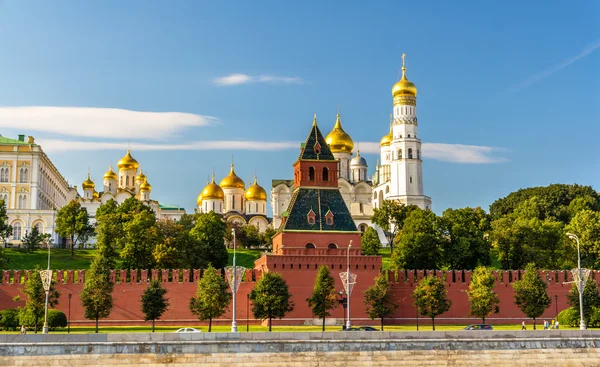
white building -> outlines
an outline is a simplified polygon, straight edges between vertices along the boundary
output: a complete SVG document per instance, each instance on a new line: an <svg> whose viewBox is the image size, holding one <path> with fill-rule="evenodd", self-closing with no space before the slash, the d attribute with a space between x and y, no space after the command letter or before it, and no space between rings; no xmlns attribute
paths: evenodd
<svg viewBox="0 0 600 367"><path fill-rule="evenodd" d="M155 212L158 219L166 219L179 220L185 213L185 209L179 207L162 205L157 201L151 198L152 187L148 182L146 175L139 168L139 162L132 157L130 149L122 159L117 162L118 173L114 172L112 165L103 177L101 192L96 191L96 186L89 173L87 178L82 184L83 195L77 197L77 199L88 212L93 224L95 221L95 213L100 206L113 198L119 205L129 198L134 197L146 204Z"/></svg>
<svg viewBox="0 0 600 367"><path fill-rule="evenodd" d="M7 241L12 245L20 245L24 236L36 226L40 233L49 233L56 244L60 240L54 231L56 211L76 197L76 190L70 187L68 183L53 164L39 145L35 144L34 138L29 136L26 142L24 135L19 135L17 140L0 136L0 199L4 200L7 208L8 222L13 228L12 236Z"/></svg>
<svg viewBox="0 0 600 367"><path fill-rule="evenodd" d="M266 214L267 196L267 192L258 184L256 176L253 183L246 190L244 181L236 175L233 164L232 163L230 173L217 185L213 174L212 179L198 196L197 201L198 212L203 213L214 212L223 215L226 221L230 223L237 223L241 225L251 225L256 226L260 233L264 232L270 224Z"/></svg>

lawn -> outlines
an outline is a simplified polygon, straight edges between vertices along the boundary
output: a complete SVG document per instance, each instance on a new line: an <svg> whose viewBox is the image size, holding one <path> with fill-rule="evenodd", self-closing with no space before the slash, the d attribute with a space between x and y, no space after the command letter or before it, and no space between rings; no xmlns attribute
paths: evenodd
<svg viewBox="0 0 600 367"><path fill-rule="evenodd" d="M72 257L68 249L51 249L51 269L60 270L75 270L88 269L94 255L95 250L87 249L76 249ZM5 251L10 260L7 269L33 269L37 266L43 269L47 268L48 254L47 250L37 250L31 253L27 253L24 249L12 248L6 248ZM261 252L257 250L238 249L236 252L236 262L238 266L243 266L247 268L254 268L254 261L261 256ZM229 249L229 265L233 265L233 250ZM117 260L117 268L121 268L121 262L119 258Z"/></svg>
<svg viewBox="0 0 600 367"><path fill-rule="evenodd" d="M379 249L379 255L382 256L382 268L385 270L391 270L391 254L389 246L384 248Z"/></svg>

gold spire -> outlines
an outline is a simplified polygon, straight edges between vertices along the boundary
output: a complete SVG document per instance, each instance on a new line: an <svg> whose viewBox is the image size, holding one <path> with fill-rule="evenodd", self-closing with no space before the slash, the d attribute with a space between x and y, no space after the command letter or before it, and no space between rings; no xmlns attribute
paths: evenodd
<svg viewBox="0 0 600 367"><path fill-rule="evenodd" d="M122 159L118 161L118 169L121 170L130 170L135 169L136 171L139 167L139 164L131 155L130 149L128 149L126 154Z"/></svg>
<svg viewBox="0 0 600 367"><path fill-rule="evenodd" d="M333 153L352 153L354 146L353 140L351 138L342 128L340 116L338 106L338 112L335 125L331 132L326 136L325 140L328 145Z"/></svg>
<svg viewBox="0 0 600 367"><path fill-rule="evenodd" d="M91 179L90 174L88 171L87 180L82 183L82 189L84 190L93 189L95 188L95 184Z"/></svg>
<svg viewBox="0 0 600 367"><path fill-rule="evenodd" d="M198 197L197 201L200 206L202 200L209 199L213 199L224 200L224 193L220 186L215 183L215 177L213 173L212 180L203 190Z"/></svg>
<svg viewBox="0 0 600 367"><path fill-rule="evenodd" d="M234 188L245 189L245 185L243 180L236 175L234 169L234 165L232 162L230 172L226 177L221 180L220 185L223 188Z"/></svg>
<svg viewBox="0 0 600 367"><path fill-rule="evenodd" d="M104 175L104 179L107 180L117 180L118 178L117 174L113 171L113 169L112 164L110 167L109 165L109 169Z"/></svg>
<svg viewBox="0 0 600 367"><path fill-rule="evenodd" d="M263 187L259 186L257 182L257 178L255 175L253 184L251 185L245 193L245 199L248 201L266 201L267 199L267 194Z"/></svg>
<svg viewBox="0 0 600 367"><path fill-rule="evenodd" d="M390 130L388 134L382 137L382 138L380 141L380 146L389 146L392 140L393 140L392 125L390 122Z"/></svg>
<svg viewBox="0 0 600 367"><path fill-rule="evenodd" d="M392 93L393 97L404 96L409 96L416 97L417 93L417 89L415 84L409 81L406 77L405 57L406 55L402 53L402 76L400 80L395 84L392 89Z"/></svg>
<svg viewBox="0 0 600 367"><path fill-rule="evenodd" d="M317 117L315 112L314 114L313 125L311 126L317 126Z"/></svg>

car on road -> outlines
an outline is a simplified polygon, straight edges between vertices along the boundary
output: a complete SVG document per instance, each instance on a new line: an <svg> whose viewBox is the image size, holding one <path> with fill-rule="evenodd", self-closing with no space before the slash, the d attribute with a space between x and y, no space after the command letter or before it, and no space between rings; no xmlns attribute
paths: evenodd
<svg viewBox="0 0 600 367"><path fill-rule="evenodd" d="M181 328L177 330L176 329L175 333L198 333L202 331L194 328Z"/></svg>
<svg viewBox="0 0 600 367"><path fill-rule="evenodd" d="M464 330L493 330L493 329L492 325L488 324L472 324L464 328Z"/></svg>
<svg viewBox="0 0 600 367"><path fill-rule="evenodd" d="M345 331L379 331L379 330L373 327L369 326L357 326L359 327L355 327L343 329Z"/></svg>

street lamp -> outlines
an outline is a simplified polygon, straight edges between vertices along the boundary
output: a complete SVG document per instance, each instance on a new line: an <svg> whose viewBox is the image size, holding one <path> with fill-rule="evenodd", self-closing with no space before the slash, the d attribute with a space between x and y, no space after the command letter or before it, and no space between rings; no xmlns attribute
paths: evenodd
<svg viewBox="0 0 600 367"><path fill-rule="evenodd" d="M347 252L347 283L348 281L347 288L347 318L346 329L350 329L352 325L351 323L350 312L350 298L353 284L351 284L350 269L350 255L349 257L351 246L352 248L352 240L351 240L348 247Z"/></svg>
<svg viewBox="0 0 600 367"><path fill-rule="evenodd" d="M555 295L555 304L556 316L556 320L558 317L558 295ZM552 327L554 326L553 324Z"/></svg>
<svg viewBox="0 0 600 367"><path fill-rule="evenodd" d="M343 329L347 328L346 327L345 325L346 323L346 317L347 301L347 297L344 297L344 291L340 290L339 293L340 299L337 301L342 305L343 309Z"/></svg>
<svg viewBox="0 0 600 367"><path fill-rule="evenodd" d="M233 259L233 281L234 289L232 289L233 297L233 306L232 321L231 332L237 332L236 313L236 302L237 280L236 257L236 239L235 228L232 228L231 231L233 235L233 248L234 252Z"/></svg>
<svg viewBox="0 0 600 367"><path fill-rule="evenodd" d="M68 335L70 332L70 320L71 302L72 295L70 292L68 295Z"/></svg>
<svg viewBox="0 0 600 367"><path fill-rule="evenodd" d="M45 302L45 313L43 329L43 334L48 334L48 314L49 292L52 279L52 270L50 270L50 246L48 246L48 265L47 270L40 270L40 275L43 287L46 295Z"/></svg>
<svg viewBox="0 0 600 367"><path fill-rule="evenodd" d="M583 310L583 284L582 280L583 276L581 267L580 256L580 249L579 240L576 235L571 233L567 233L567 235L570 239L575 241L577 245L578 265L577 270L578 268L578 276L579 274L578 281L579 300L580 312L580 330L586 330L586 327L584 319Z"/></svg>
<svg viewBox="0 0 600 367"><path fill-rule="evenodd" d="M247 298L246 311L247 315L246 320L246 332L249 332L249 311L250 313L249 305L250 295L251 294L247 293Z"/></svg>

